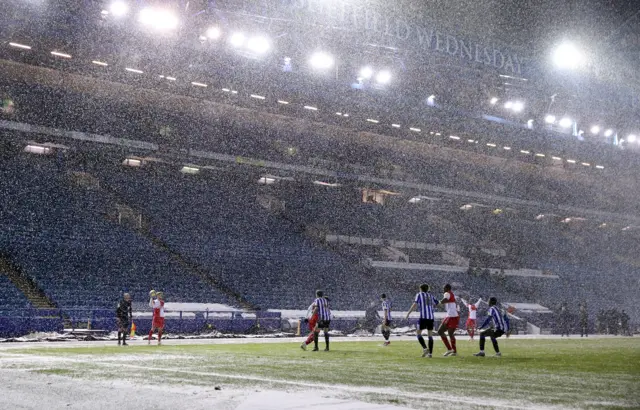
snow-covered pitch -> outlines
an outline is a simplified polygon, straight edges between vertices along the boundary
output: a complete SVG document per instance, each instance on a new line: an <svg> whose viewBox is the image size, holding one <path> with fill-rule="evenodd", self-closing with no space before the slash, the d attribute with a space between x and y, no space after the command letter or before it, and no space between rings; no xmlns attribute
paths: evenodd
<svg viewBox="0 0 640 410"><path fill-rule="evenodd" d="M0 343L0 409L18 408L79 409L306 409L317 407L328 409L382 409L446 407L461 408L501 408L638 407L637 382L640 372L640 339L601 337L559 339L547 336L534 338L524 337L500 338L503 358L476 358L471 355L477 348L477 343L459 338L459 357L443 358L443 345L437 341L433 359L421 359L419 346L413 337L395 337L389 347L381 347L381 339L347 337L333 338L330 352L303 352L299 346L301 338L290 339L258 338L201 340L167 340L163 346L148 346L145 340L134 340L129 347L119 347L113 342ZM491 355L491 346L488 342L487 353Z"/></svg>

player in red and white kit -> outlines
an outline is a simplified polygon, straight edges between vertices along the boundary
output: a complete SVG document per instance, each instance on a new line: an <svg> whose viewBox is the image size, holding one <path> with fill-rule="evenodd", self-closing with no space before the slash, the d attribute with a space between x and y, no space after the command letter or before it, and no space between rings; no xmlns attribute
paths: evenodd
<svg viewBox="0 0 640 410"><path fill-rule="evenodd" d="M314 304L311 304L307 310L306 319L308 324L308 328L310 332L306 340L300 346L303 350L307 350L307 346L314 341L315 331L319 316L317 311L314 314Z"/></svg>
<svg viewBox="0 0 640 410"><path fill-rule="evenodd" d="M445 306L446 316L438 330L438 334L440 335L443 342L448 349L444 356L457 356L456 339L454 333L458 326L459 322L459 316L456 304L456 299L451 289L451 285L447 283L444 287L444 297L439 303ZM447 339L446 332L449 336L451 342Z"/></svg>
<svg viewBox="0 0 640 410"><path fill-rule="evenodd" d="M153 310L152 326L149 333L148 344L150 344L154 332L157 328L158 334L158 345L161 345L161 340L164 329L164 320L165 316L164 305L164 296L162 292L155 292L153 289L150 293L150 298L149 305Z"/></svg>
<svg viewBox="0 0 640 410"><path fill-rule="evenodd" d="M466 322L466 330L470 337L470 341L474 341L474 335L476 326L477 314L477 310L482 300L481 298L474 304L469 304L465 299L461 299L463 303L467 308L469 312L468 318Z"/></svg>

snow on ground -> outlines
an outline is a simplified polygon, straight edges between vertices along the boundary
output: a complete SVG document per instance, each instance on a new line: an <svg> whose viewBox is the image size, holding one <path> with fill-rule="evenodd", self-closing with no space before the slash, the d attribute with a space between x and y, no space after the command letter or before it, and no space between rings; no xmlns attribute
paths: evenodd
<svg viewBox="0 0 640 410"><path fill-rule="evenodd" d="M74 357L14 353L14 349L114 346L114 341L81 342L0 343L0 409L40 409L44 402L49 410L62 409L88 409L97 410L117 408L122 409L221 409L250 410L259 409L312 410L316 407L326 410L371 410L404 408L389 404L374 404L358 400L364 395L380 395L409 402L417 400L435 406L444 406L460 408L536 408L535 404L527 402L518 403L513 400L479 400L473 397L449 396L439 393L419 392L406 392L393 388L360 387L344 385L316 384L303 381L284 381L256 375L237 375L207 371L199 372L192 369L178 369L169 367L173 355L162 354L146 356L147 360L165 360L166 366L154 366L155 371L177 374L201 375L207 379L234 379L247 386L261 386L240 388L232 383L225 385L218 391L215 385L205 386L147 381L139 376L150 370L138 361L134 351L129 354L107 357L79 355ZM96 365L95 371L108 370L122 371L124 380L102 380L89 374L66 377L56 374L56 365L71 362ZM167 340L166 345L268 343L299 343L300 338L279 339L267 338L187 340L181 339ZM376 340L369 337L339 337L335 341ZM552 336L520 337L516 338L552 339L557 337ZM143 345L148 342L142 340L133 340L132 345ZM412 337L398 337L393 340L416 340ZM182 355L174 357L185 360L189 358Z"/></svg>
<svg viewBox="0 0 640 410"><path fill-rule="evenodd" d="M46 405L47 410L68 409L128 409L145 410L172 409L207 410L214 409L253 410L257 409L270 410L282 409L297 410L319 408L333 410L394 410L402 408L396 406L372 404L353 400L327 397L315 391L293 392L271 390L227 389L215 390L215 386L210 387L157 385L134 383L123 381L89 381L17 370L5 370L0 373L0 409L39 409Z"/></svg>
<svg viewBox="0 0 640 410"><path fill-rule="evenodd" d="M199 338L192 339L188 338L184 339L163 338L163 345L193 345L226 344L271 343L299 343L304 340L307 336L287 337L265 337L250 335L243 337L201 339ZM58 341L18 342L12 342L0 343L0 352L12 349L25 349L36 348L40 349L70 347L68 348L87 347L113 346L116 342L115 338L111 340L82 341L72 340ZM382 341L382 335L377 335L373 336L336 336L331 339L332 342ZM513 335L510 339L534 339L538 340L557 339L562 339L557 335ZM415 341L415 335L401 336L393 335L390 341ZM126 340L130 345L142 345L148 343L140 335L132 340ZM612 335L590 335L588 339L614 338L623 337ZM459 340L468 341L468 336L455 336ZM580 339L580 335L572 335L567 339ZM50 336L53 334L45 334ZM478 339L476 336L476 344ZM155 339L152 343L156 343Z"/></svg>

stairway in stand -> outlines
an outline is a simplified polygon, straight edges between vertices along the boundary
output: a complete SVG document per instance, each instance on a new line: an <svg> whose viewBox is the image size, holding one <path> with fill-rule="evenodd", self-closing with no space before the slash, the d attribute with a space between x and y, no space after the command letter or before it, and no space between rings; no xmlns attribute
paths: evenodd
<svg viewBox="0 0 640 410"><path fill-rule="evenodd" d="M56 306L37 285L34 281L22 274L21 270L5 257L0 256L0 274L7 276L10 281L25 295L33 307L37 309L56 309Z"/></svg>

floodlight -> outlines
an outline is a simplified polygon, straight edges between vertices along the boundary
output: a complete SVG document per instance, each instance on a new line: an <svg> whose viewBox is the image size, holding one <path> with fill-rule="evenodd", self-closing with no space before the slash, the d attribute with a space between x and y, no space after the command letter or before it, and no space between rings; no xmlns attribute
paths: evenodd
<svg viewBox="0 0 640 410"><path fill-rule="evenodd" d="M563 128L568 128L572 126L574 121L567 117L560 119L559 125Z"/></svg>
<svg viewBox="0 0 640 410"><path fill-rule="evenodd" d="M495 105L498 101L499 99L497 97L493 97L492 99L491 97L490 104Z"/></svg>
<svg viewBox="0 0 640 410"><path fill-rule="evenodd" d="M547 124L551 124L555 123L556 119L557 118L553 115L548 115L545 117L545 121Z"/></svg>
<svg viewBox="0 0 640 410"><path fill-rule="evenodd" d="M242 33L237 32L232 35L229 40L231 45L234 47L240 47L244 45L245 41L245 35Z"/></svg>
<svg viewBox="0 0 640 410"><path fill-rule="evenodd" d="M557 47L553 54L553 61L555 65L559 68L564 69L576 69L585 64L586 59L583 53L573 44L569 42L565 42Z"/></svg>
<svg viewBox="0 0 640 410"><path fill-rule="evenodd" d="M380 71L376 76L376 79L377 83L382 84L388 84L391 80L391 73L387 70L382 70L384 71Z"/></svg>
<svg viewBox="0 0 640 410"><path fill-rule="evenodd" d="M145 26L149 27L156 30L171 30L177 28L179 23L178 19L174 14L167 10L151 8L144 8L139 15L139 22Z"/></svg>
<svg viewBox="0 0 640 410"><path fill-rule="evenodd" d="M264 54L271 48L269 40L263 36L254 36L248 40L247 44L247 48L251 51L257 54Z"/></svg>
<svg viewBox="0 0 640 410"><path fill-rule="evenodd" d="M636 135L631 134L627 137L627 141L631 143L632 143L636 142L637 138Z"/></svg>
<svg viewBox="0 0 640 410"><path fill-rule="evenodd" d="M113 2L112 2L109 8L109 13L116 17L121 17L127 14L129 9L129 7L127 3L123 1L117 0Z"/></svg>
<svg viewBox="0 0 640 410"><path fill-rule="evenodd" d="M519 102L514 102L512 108L514 112L519 112L523 111L524 107L524 103L517 101Z"/></svg>
<svg viewBox="0 0 640 410"><path fill-rule="evenodd" d="M613 135L613 131L612 129L608 129L604 132L604 136L607 137L609 137Z"/></svg>
<svg viewBox="0 0 640 410"><path fill-rule="evenodd" d="M367 66L368 67L363 67L360 71L359 76L364 79L369 79L373 76L373 72L374 73L372 68Z"/></svg>
<svg viewBox="0 0 640 410"><path fill-rule="evenodd" d="M600 130L600 127L596 125L595 125L591 127L590 132L595 135L599 134Z"/></svg>
<svg viewBox="0 0 640 410"><path fill-rule="evenodd" d="M221 35L222 34L220 29L217 27L210 27L206 32L206 37L211 40L217 40Z"/></svg>
<svg viewBox="0 0 640 410"><path fill-rule="evenodd" d="M513 105L513 102L512 101L508 101L504 104L504 108L507 109L512 109Z"/></svg>
<svg viewBox="0 0 640 410"><path fill-rule="evenodd" d="M324 52L315 52L311 57L309 61L312 67L318 69L327 69L332 68L335 62L334 58L330 55Z"/></svg>

